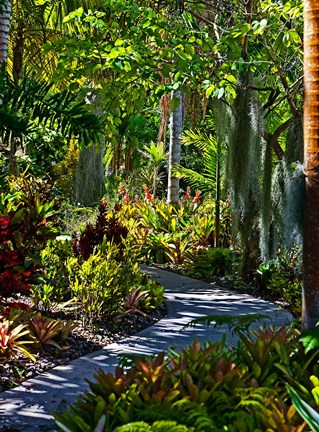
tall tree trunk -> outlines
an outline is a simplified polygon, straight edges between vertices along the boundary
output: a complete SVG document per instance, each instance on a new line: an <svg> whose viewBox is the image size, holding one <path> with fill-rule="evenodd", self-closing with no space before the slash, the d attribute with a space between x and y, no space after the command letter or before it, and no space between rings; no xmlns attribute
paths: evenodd
<svg viewBox="0 0 319 432"><path fill-rule="evenodd" d="M305 179L304 216L303 265L304 279L303 283L302 316L302 327L304 330L309 329L313 329L319 321L319 41L318 37L319 31L319 2L316 0L305 0L304 17L304 88L305 92L304 109L304 155Z"/></svg>
<svg viewBox="0 0 319 432"><path fill-rule="evenodd" d="M172 176L172 168L174 164L180 163L181 147L181 140L183 113L183 101L182 92L179 90L172 92L172 100L179 100L179 104L177 108L173 109L170 116L170 134L169 157L168 187L168 191L167 202L175 204L179 202L179 178Z"/></svg>
<svg viewBox="0 0 319 432"><path fill-rule="evenodd" d="M218 147L217 152L216 174L216 185L215 206L215 232L214 247L219 248L220 246L220 212L221 190L221 175L220 171L221 143L218 137L218 139L218 144L217 142Z"/></svg>
<svg viewBox="0 0 319 432"><path fill-rule="evenodd" d="M103 161L103 150L93 143L90 147L86 147L81 150L78 165L76 179L76 201L82 205L88 206L91 205L96 205L103 196L105 192L105 181Z"/></svg>
<svg viewBox="0 0 319 432"><path fill-rule="evenodd" d="M9 32L10 20L12 4L11 0L6 0L3 5L0 5L0 68L4 62L5 63L7 59L8 49L8 42Z"/></svg>

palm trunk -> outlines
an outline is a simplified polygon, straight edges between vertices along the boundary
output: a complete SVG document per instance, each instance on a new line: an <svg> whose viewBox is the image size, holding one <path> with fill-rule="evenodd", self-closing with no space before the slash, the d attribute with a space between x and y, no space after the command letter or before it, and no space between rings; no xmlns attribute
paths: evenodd
<svg viewBox="0 0 319 432"><path fill-rule="evenodd" d="M2 64L6 62L7 58L8 50L8 42L9 32L10 20L12 4L11 0L7 0L1 7L0 5L0 68Z"/></svg>
<svg viewBox="0 0 319 432"><path fill-rule="evenodd" d="M181 147L181 140L183 113L182 97L182 93L179 89L178 91L172 91L172 99L175 98L179 100L179 104L176 109L172 110L170 118L170 134L169 157L169 162L168 185L168 191L167 202L175 204L179 202L179 178L172 176L172 168L174 164L180 163Z"/></svg>
<svg viewBox="0 0 319 432"><path fill-rule="evenodd" d="M319 4L317 0L306 0L304 12L304 89L305 93L304 108L304 155L305 179L304 218L303 265L304 279L303 283L302 324L302 329L313 329L319 321L319 41L318 37L319 31Z"/></svg>
<svg viewBox="0 0 319 432"><path fill-rule="evenodd" d="M95 205L98 203L105 193L105 181L103 161L103 150L93 143L90 147L84 147L81 151L78 163L76 179L76 202L86 206Z"/></svg>
<svg viewBox="0 0 319 432"><path fill-rule="evenodd" d="M219 248L220 246L220 212L221 190L221 181L220 164L220 160L221 144L218 138L218 147L217 154L218 152L216 167L216 191L215 200L216 198L215 205L215 232L214 247Z"/></svg>

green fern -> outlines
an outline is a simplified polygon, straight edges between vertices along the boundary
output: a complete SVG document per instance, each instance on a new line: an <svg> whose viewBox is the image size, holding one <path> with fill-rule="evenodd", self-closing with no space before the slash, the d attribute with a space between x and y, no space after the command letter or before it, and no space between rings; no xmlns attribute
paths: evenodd
<svg viewBox="0 0 319 432"><path fill-rule="evenodd" d="M148 424L153 422L153 425L161 425L166 426L170 424L174 427L178 426L178 429L152 429L150 430L168 432L166 431L182 432L190 431L203 432L208 430L214 432L215 430L214 423L211 415L203 404L196 403L184 398L181 400L177 401L170 407L164 410L161 404L149 406L145 409L139 411L138 417Z"/></svg>
<svg viewBox="0 0 319 432"><path fill-rule="evenodd" d="M151 425L145 422L135 422L127 424L128 425L121 426L115 429L115 432L192 432L196 430L193 428L189 428L184 425L179 424L174 421L168 421L164 420L166 421L161 421L155 422Z"/></svg>
<svg viewBox="0 0 319 432"><path fill-rule="evenodd" d="M142 421L140 422L133 422L116 428L114 432L151 432L152 430L151 426L147 423Z"/></svg>

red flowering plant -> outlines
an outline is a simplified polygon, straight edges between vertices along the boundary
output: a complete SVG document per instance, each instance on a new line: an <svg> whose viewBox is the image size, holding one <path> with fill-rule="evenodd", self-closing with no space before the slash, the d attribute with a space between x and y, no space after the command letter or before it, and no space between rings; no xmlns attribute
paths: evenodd
<svg viewBox="0 0 319 432"><path fill-rule="evenodd" d="M149 189L145 183L143 186L143 187L145 198L145 200L149 203L151 203L153 200L152 194L150 193Z"/></svg>
<svg viewBox="0 0 319 432"><path fill-rule="evenodd" d="M194 200L193 198L193 203L196 204L199 202L200 198L201 192L200 190L196 190Z"/></svg>
<svg viewBox="0 0 319 432"><path fill-rule="evenodd" d="M6 236L7 237L9 233L10 217L8 216L2 216L4 217L0 217L0 241L1 243L6 240Z"/></svg>
<svg viewBox="0 0 319 432"><path fill-rule="evenodd" d="M53 209L54 203L41 203L38 196L28 196L24 193L20 192L0 196L0 298L5 299L13 297L18 293L27 293L30 289L32 284L37 283L41 274L37 269L35 262L32 256L36 243L43 243L60 232L49 219L56 213Z"/></svg>

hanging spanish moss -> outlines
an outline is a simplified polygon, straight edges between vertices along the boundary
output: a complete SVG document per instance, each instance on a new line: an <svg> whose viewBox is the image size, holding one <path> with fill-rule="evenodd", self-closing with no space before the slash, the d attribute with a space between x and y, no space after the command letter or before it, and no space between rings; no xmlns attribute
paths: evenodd
<svg viewBox="0 0 319 432"><path fill-rule="evenodd" d="M274 170L273 174L271 198L271 212L272 218L270 227L271 243L270 255L274 255L280 247L284 246L289 248L302 242L303 201L304 185L304 175L302 163L303 159L303 142L302 119L299 117L292 117L286 139L286 148L284 158L278 162Z"/></svg>
<svg viewBox="0 0 319 432"><path fill-rule="evenodd" d="M259 170L260 159L261 139L260 109L255 97L254 93L250 88L250 74L246 74L241 76L238 82L237 95L233 107L233 115L230 129L229 142L229 165L228 169L229 185L234 215L234 233L237 237L243 253L241 273L245 279L250 279L254 270L257 266L260 254L259 247L259 223L260 201Z"/></svg>
<svg viewBox="0 0 319 432"><path fill-rule="evenodd" d="M303 158L303 138L302 117L293 117L288 130L285 155L286 171L286 193L287 199L285 211L285 218L286 222L285 231L286 242L289 247L297 243L302 244L303 206L304 183Z"/></svg>
<svg viewBox="0 0 319 432"><path fill-rule="evenodd" d="M220 238L220 230L221 226L220 221L220 215L221 211L220 207L222 192L222 183L221 185L222 175L221 168L223 165L223 161L225 154L225 148L228 143L227 138L227 132L229 128L230 113L229 112L228 106L220 101L217 101L214 107L214 114L216 134L217 148L216 157L217 155L216 166L216 183L215 206L215 239L214 246L219 248L221 243Z"/></svg>
<svg viewBox="0 0 319 432"><path fill-rule="evenodd" d="M103 152L97 145L90 145L92 146L83 148L80 153L76 177L76 202L86 206L97 204L103 196L105 187L105 180L103 164Z"/></svg>
<svg viewBox="0 0 319 432"><path fill-rule="evenodd" d="M285 241L284 235L286 223L285 219L286 197L286 178L287 172L285 162L284 160L280 160L277 164L273 172L272 178L271 195L271 209L272 219L270 229L270 233L272 241L271 244L271 248L269 249L269 253L271 256L275 255L279 247L283 245Z"/></svg>
<svg viewBox="0 0 319 432"><path fill-rule="evenodd" d="M271 140L266 141L262 140L262 187L261 204L260 227L260 245L261 255L262 259L269 259L272 252L272 239L270 233L271 226L272 220L271 198L272 194L272 147Z"/></svg>

